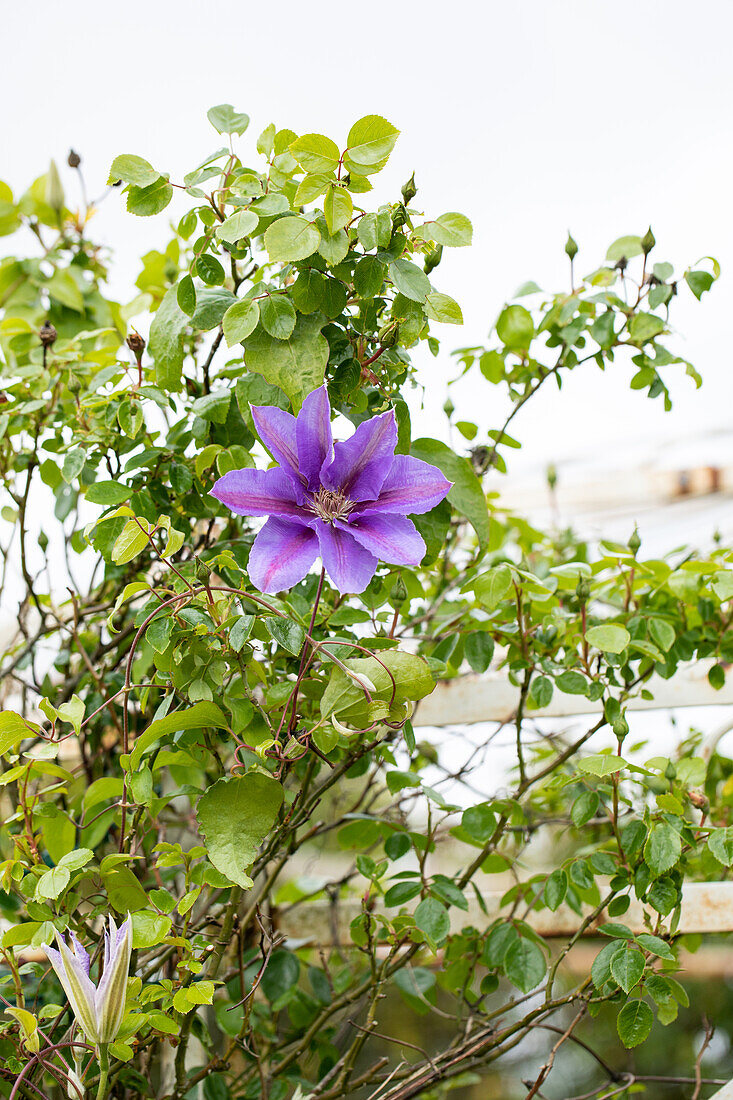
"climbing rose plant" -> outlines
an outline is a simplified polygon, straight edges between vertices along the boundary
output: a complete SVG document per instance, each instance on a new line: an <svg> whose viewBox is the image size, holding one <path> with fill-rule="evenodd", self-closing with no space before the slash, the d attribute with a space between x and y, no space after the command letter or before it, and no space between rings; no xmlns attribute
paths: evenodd
<svg viewBox="0 0 733 1100"><path fill-rule="evenodd" d="M208 112L221 146L175 181L136 154L116 157L103 199L149 221L157 242L176 203L167 245L148 250L124 303L108 297L109 253L93 242L91 214L76 152L63 179L55 164L18 197L0 183L0 227L11 252L0 265L2 584L18 625L4 640L0 860L0 1093L9 1098L93 1097L240 1100L436 1097L505 1064L516 1096L539 1096L551 1077L566 1096L638 1093L646 1080L624 1054L672 1024L687 993L678 980L680 907L687 879L719 879L733 862L730 787L733 763L692 735L662 758L639 751L630 702L699 660L716 690L732 657L733 552L722 544L645 556L642 531L592 545L569 530L537 530L497 495L526 402L577 369L622 372L634 390L665 402L701 377L674 349L671 315L679 295L701 299L719 275L710 259L679 273L657 257L654 235L620 237L597 266L579 264L577 243L569 237L567 285L554 295L529 282L499 312L488 343L443 355L437 338L463 318L439 278L443 249L471 245L468 217L421 211L413 176L393 201L373 202L375 177L391 157L399 132L379 115L357 120L344 141L268 126L248 145L248 117L223 104ZM421 725L421 701L448 682L502 676L515 688L513 712L483 735L433 735ZM422 388L468 379L481 421L455 420L452 399L440 439L420 435ZM610 1024L616 1038L579 1081L562 1083L560 1047L593 1048ZM541 716L553 699L576 695L589 717L573 732ZM600 937L589 973L567 966L569 948L591 929ZM498 765L494 747L511 734L514 764ZM510 399L505 422L492 422L497 392ZM543 936L556 912L573 934ZM665 1054L667 1081L692 1074Z"/></svg>

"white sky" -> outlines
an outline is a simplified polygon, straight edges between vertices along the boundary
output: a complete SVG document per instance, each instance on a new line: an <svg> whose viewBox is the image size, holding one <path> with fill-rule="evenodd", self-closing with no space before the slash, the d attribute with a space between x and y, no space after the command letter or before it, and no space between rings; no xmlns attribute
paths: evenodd
<svg viewBox="0 0 733 1100"><path fill-rule="evenodd" d="M119 152L138 152L178 179L218 143L204 115L210 105L226 101L251 114L250 140L271 120L300 132L322 131L342 143L352 121L366 113L383 113L403 131L378 193L393 198L414 167L420 189L417 202L433 215L453 209L468 213L475 226L474 247L448 252L433 281L464 306L465 327L441 326L446 354L424 360L429 408L439 409L454 369L446 352L458 345L482 342L503 303L520 283L531 278L550 290L566 285L565 235L569 226L580 245L579 272L593 270L614 238L653 226L659 245L655 257L674 261L678 271L708 252L722 260L724 276L700 306L686 292L675 310L682 352L699 366L707 382L698 394L687 379L674 380L675 413L626 389L630 369L620 366L607 377L588 367L569 383L559 402L555 391L540 396L515 423L526 448L514 464L524 468L573 454L607 454L613 466L631 439L682 439L699 434L700 461L705 461L705 431L729 424L732 392L728 324L733 253L730 41L733 7L727 0L665 1L523 0L519 3L376 0L361 5L321 0L256 4L226 0L128 0L122 5L75 0L5 5L0 91L4 105L0 175L19 191L54 158L63 165L70 145L82 154L89 191L101 192L111 160ZM116 193L97 215L97 234L114 245L121 271L133 281L138 253L165 241L167 215L141 220L127 215ZM506 408L498 392L484 384L455 389L457 416L497 427ZM439 430L433 414L423 428Z"/></svg>

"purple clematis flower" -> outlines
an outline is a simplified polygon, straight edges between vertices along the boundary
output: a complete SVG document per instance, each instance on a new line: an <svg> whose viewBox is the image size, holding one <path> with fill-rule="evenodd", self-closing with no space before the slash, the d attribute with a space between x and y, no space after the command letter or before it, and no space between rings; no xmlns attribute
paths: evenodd
<svg viewBox="0 0 733 1100"><path fill-rule="evenodd" d="M96 1045L107 1045L118 1035L124 1016L128 974L132 947L132 929L129 916L118 930L114 920L110 915L109 931L105 931L103 969L99 985L95 987L89 976L90 957L74 933L70 932L71 947L56 933L58 950L44 944L44 949L63 987L78 1022L89 1041Z"/></svg>
<svg viewBox="0 0 733 1100"><path fill-rule="evenodd" d="M410 456L394 455L398 431L392 410L360 424L348 440L334 444L331 431L331 409L325 385L308 395L297 418L274 406L252 406L252 415L259 437L279 466L264 471L248 469L230 471L215 483L211 494L239 515L270 517L256 537L249 558L249 576L259 591L272 593L292 587L305 577L318 555L336 588L342 592L362 593L374 575L379 559L397 565L416 566L425 554L425 544L408 515L427 512L444 498L452 486L438 468Z"/></svg>

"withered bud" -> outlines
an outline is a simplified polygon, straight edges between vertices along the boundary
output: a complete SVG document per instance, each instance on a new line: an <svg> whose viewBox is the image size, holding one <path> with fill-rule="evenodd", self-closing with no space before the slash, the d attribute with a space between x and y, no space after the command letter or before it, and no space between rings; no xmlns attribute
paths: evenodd
<svg viewBox="0 0 733 1100"><path fill-rule="evenodd" d="M50 322L46 321L41 327L38 334L41 343L44 348L48 348L54 344L57 338L57 331L53 325Z"/></svg>
<svg viewBox="0 0 733 1100"><path fill-rule="evenodd" d="M139 361L146 346L146 340L134 329L127 338L126 343L128 347Z"/></svg>
<svg viewBox="0 0 733 1100"><path fill-rule="evenodd" d="M81 163L81 157L74 149L70 149L67 159L68 167L74 168L78 168Z"/></svg>

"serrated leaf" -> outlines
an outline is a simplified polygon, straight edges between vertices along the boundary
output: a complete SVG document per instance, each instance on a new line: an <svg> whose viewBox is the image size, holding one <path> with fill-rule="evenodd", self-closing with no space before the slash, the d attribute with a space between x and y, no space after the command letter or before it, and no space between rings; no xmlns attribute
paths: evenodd
<svg viewBox="0 0 733 1100"><path fill-rule="evenodd" d="M680 858L682 844L680 835L675 828L664 821L653 826L648 836L644 849L644 858L654 877L659 878L676 865Z"/></svg>
<svg viewBox="0 0 733 1100"><path fill-rule="evenodd" d="M228 243L235 244L244 237L248 237L259 224L259 216L252 210L239 210L230 216L220 225L215 229L215 235L221 240Z"/></svg>
<svg viewBox="0 0 733 1100"><path fill-rule="evenodd" d="M649 1034L653 1023L653 1012L647 1003L639 999L634 999L627 1002L621 1009L617 1018L617 1028L620 1039L627 1048L635 1047L645 1040Z"/></svg>
<svg viewBox="0 0 733 1100"><path fill-rule="evenodd" d="M259 320L259 303L248 298L235 303L228 308L223 318L223 326L224 336L228 347L245 340L257 327Z"/></svg>
<svg viewBox="0 0 733 1100"><path fill-rule="evenodd" d="M586 632L586 638L589 644L605 652L616 654L621 653L627 646L630 640L630 634L626 628L617 624L605 624L591 627Z"/></svg>
<svg viewBox="0 0 733 1100"><path fill-rule="evenodd" d="M300 215L280 217L270 225L264 235L264 243L271 261L285 262L302 260L313 254L318 248L321 242L321 234L313 222Z"/></svg>

